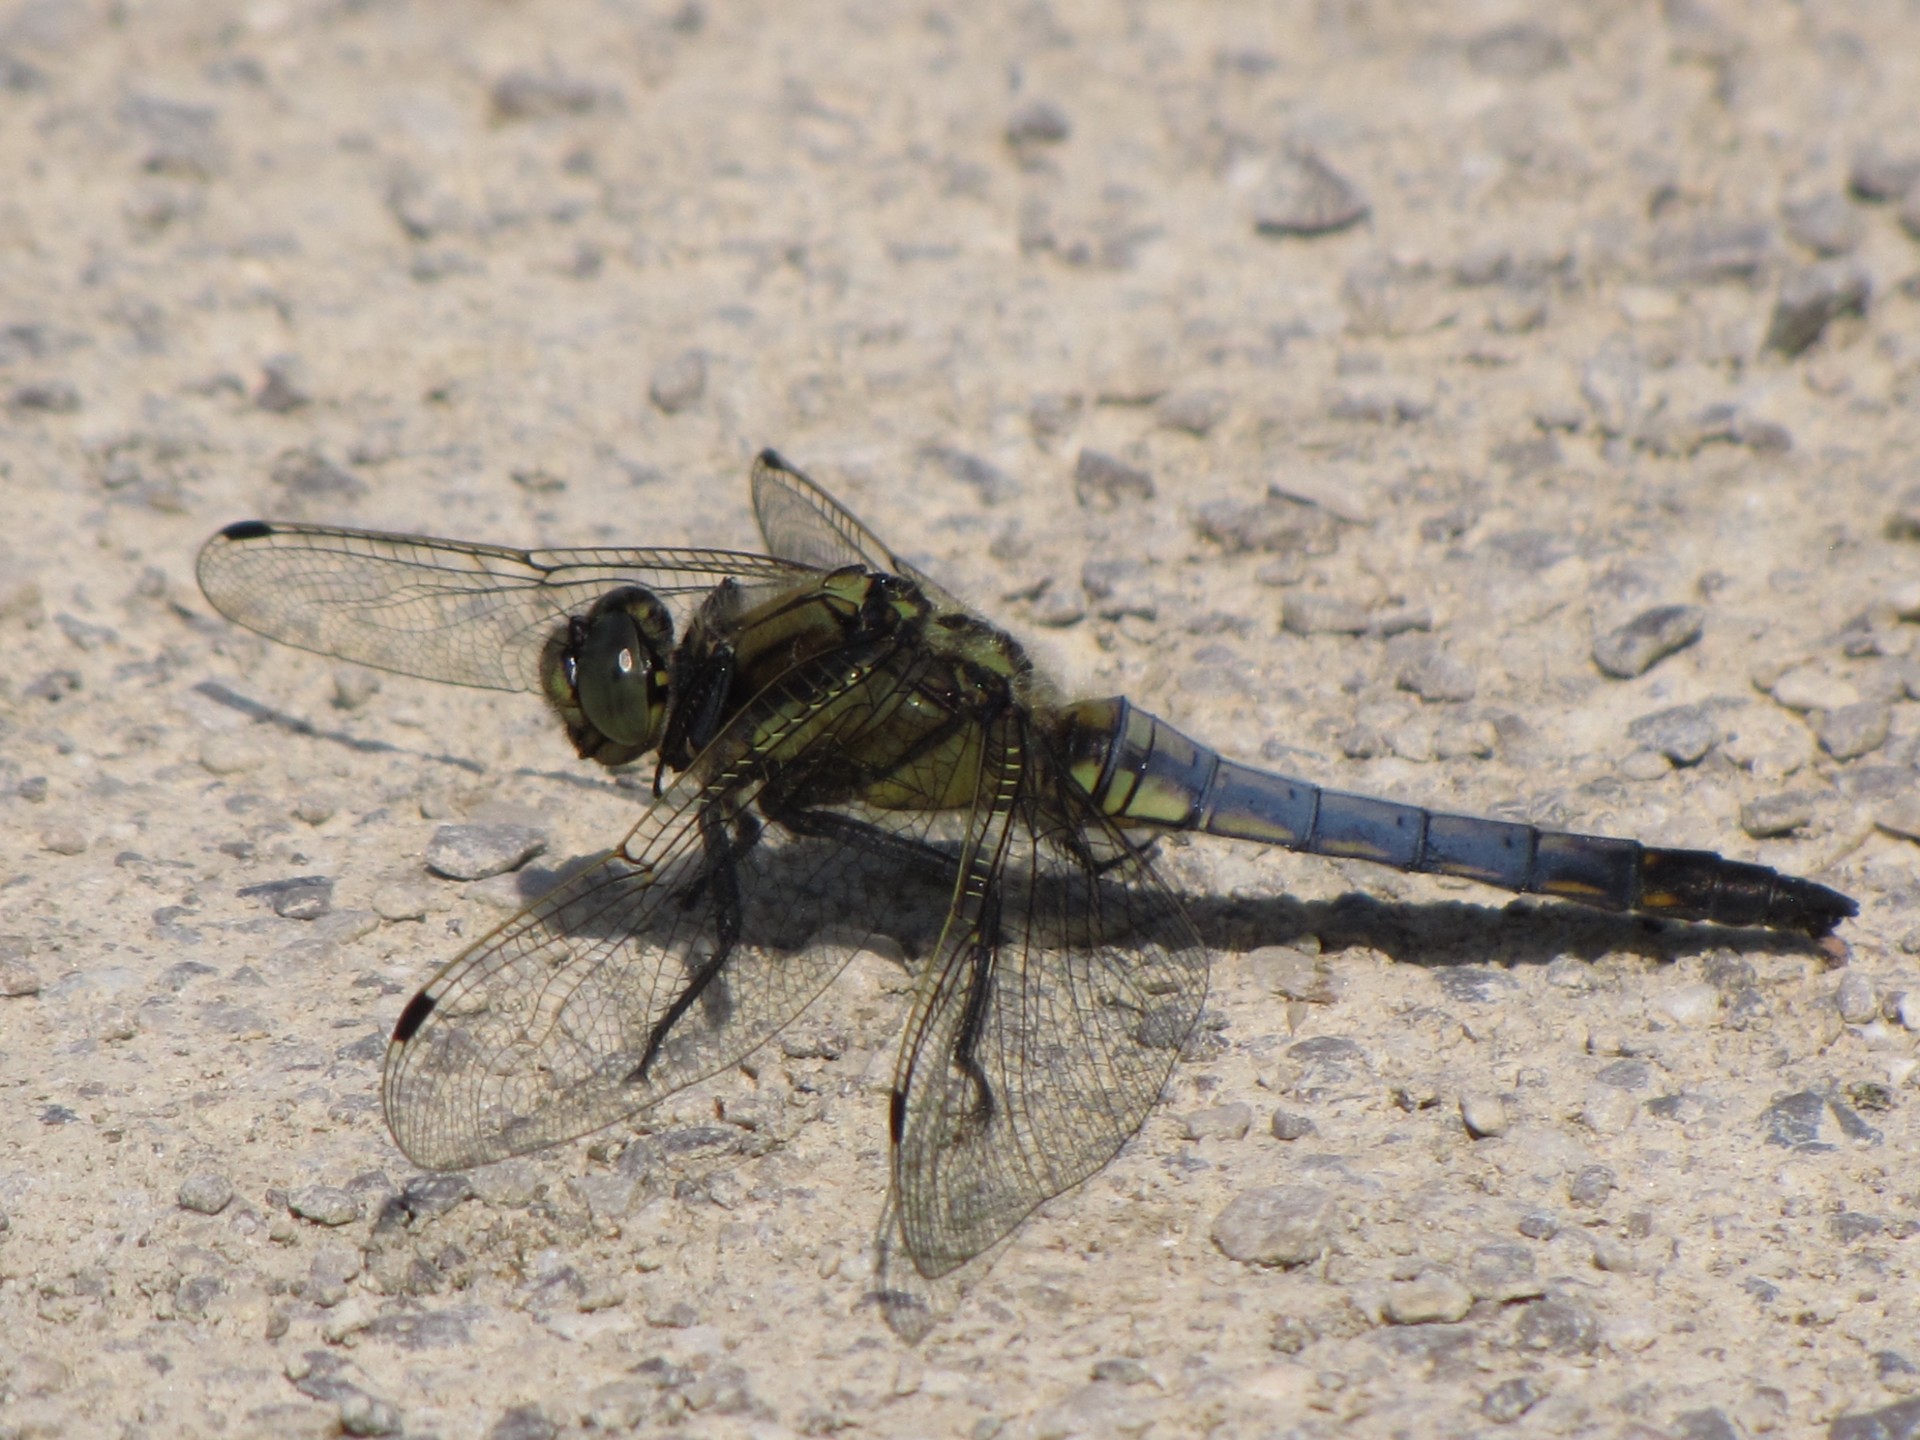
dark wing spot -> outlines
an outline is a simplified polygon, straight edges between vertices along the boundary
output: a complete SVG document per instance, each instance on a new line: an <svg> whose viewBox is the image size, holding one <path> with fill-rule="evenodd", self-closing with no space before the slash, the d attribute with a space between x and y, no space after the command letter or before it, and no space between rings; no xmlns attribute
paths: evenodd
<svg viewBox="0 0 1920 1440"><path fill-rule="evenodd" d="M231 541L243 541L263 538L273 534L273 527L267 522L259 520L247 520L233 523L225 527L219 532L222 538Z"/></svg>
<svg viewBox="0 0 1920 1440"><path fill-rule="evenodd" d="M410 1000L396 1023L393 1035L393 1043L404 1044L410 1040L438 1004L435 997L423 990Z"/></svg>

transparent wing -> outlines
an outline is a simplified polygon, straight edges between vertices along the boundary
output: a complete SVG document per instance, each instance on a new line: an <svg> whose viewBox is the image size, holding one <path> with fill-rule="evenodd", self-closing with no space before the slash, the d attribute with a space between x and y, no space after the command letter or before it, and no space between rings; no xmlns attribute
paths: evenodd
<svg viewBox="0 0 1920 1440"><path fill-rule="evenodd" d="M437 681L491 689L538 691L540 651L554 626L618 585L642 585L669 603L701 596L730 576L746 583L791 583L808 573L803 566L762 556L713 550L601 548L526 550L424 537L286 522L246 521L227 527L207 541L198 559L198 580L209 602L227 618L281 643L373 667Z"/></svg>
<svg viewBox="0 0 1920 1440"><path fill-rule="evenodd" d="M840 816L824 831L797 816L792 827L759 820L754 807L777 808L773 793L804 793L808 775L836 769L888 720L921 677L910 657L851 646L792 672L746 707L610 855L515 917L448 964L406 1007L389 1048L382 1091L387 1120L400 1149L427 1169L465 1168L593 1132L737 1062L803 1011L863 943L867 917L889 915L902 895L902 856L940 854L926 845L926 815L889 817L888 845L861 846L871 822Z"/></svg>
<svg viewBox="0 0 1920 1440"><path fill-rule="evenodd" d="M943 605L960 605L940 584L898 556L867 527L809 477L792 466L770 448L757 456L751 482L756 520L772 555L817 569L830 570L850 565L908 577Z"/></svg>
<svg viewBox="0 0 1920 1440"><path fill-rule="evenodd" d="M961 860L964 878L907 1030L896 1079L891 1238L920 1278L936 1281L991 1248L1037 1207L1101 1169L1145 1121L1201 1010L1206 990L1206 955L1185 913L1145 860L1074 785L1018 712L1010 712L991 728L985 777Z"/></svg>

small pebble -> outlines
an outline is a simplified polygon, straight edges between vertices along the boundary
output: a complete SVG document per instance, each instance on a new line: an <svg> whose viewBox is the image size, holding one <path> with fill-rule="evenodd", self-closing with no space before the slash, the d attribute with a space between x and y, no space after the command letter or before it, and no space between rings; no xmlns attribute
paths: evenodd
<svg viewBox="0 0 1920 1440"><path fill-rule="evenodd" d="M1537 1211L1523 1216L1517 1223L1516 1228L1524 1237L1540 1241L1551 1240L1558 1232L1560 1227L1558 1219L1549 1212Z"/></svg>
<svg viewBox="0 0 1920 1440"><path fill-rule="evenodd" d="M1675 605L1652 608L1595 640L1591 654L1603 673L1626 680L1641 675L1660 660L1698 641L1704 630L1706 611L1699 606Z"/></svg>
<svg viewBox="0 0 1920 1440"><path fill-rule="evenodd" d="M39 838L42 848L57 854L72 856L85 852L89 843L86 833L77 825L62 823L47 826L41 830Z"/></svg>
<svg viewBox="0 0 1920 1440"><path fill-rule="evenodd" d="M1836 759L1849 760L1871 753L1885 745L1890 732L1891 710L1889 706L1873 702L1860 702L1821 713L1815 721L1814 728L1821 747Z"/></svg>
<svg viewBox="0 0 1920 1440"><path fill-rule="evenodd" d="M1813 795L1803 791L1791 791L1756 798L1743 804L1740 813L1740 825L1752 838L1770 838L1789 834L1811 823L1814 814Z"/></svg>
<svg viewBox="0 0 1920 1440"><path fill-rule="evenodd" d="M1875 825L1888 832L1908 839L1920 841L1920 798L1911 797L1888 801L1875 811Z"/></svg>
<svg viewBox="0 0 1920 1440"><path fill-rule="evenodd" d="M1485 1299L1504 1304L1515 1300L1532 1298L1544 1292L1542 1282L1538 1279L1535 1255L1531 1248L1512 1242L1499 1241L1478 1246L1468 1257L1464 1281L1476 1299Z"/></svg>
<svg viewBox="0 0 1920 1440"><path fill-rule="evenodd" d="M688 350L666 361L655 370L649 385L649 399L664 414L675 415L693 407L704 395L707 383L707 362L705 354L698 350Z"/></svg>
<svg viewBox="0 0 1920 1440"><path fill-rule="evenodd" d="M1523 1376L1498 1384L1483 1397L1480 1408L1483 1417L1493 1424L1509 1425L1523 1416L1549 1394L1542 1382Z"/></svg>
<svg viewBox="0 0 1920 1440"><path fill-rule="evenodd" d="M201 765L212 774L224 776L243 773L260 767L268 759L266 749L250 739L233 734L209 735L200 746L199 757Z"/></svg>
<svg viewBox="0 0 1920 1440"><path fill-rule="evenodd" d="M1920 187L1916 187L1914 191L1910 192L1900 206L1896 217L1900 226L1912 240L1920 241Z"/></svg>
<svg viewBox="0 0 1920 1440"><path fill-rule="evenodd" d="M104 1043L122 1042L134 1038L139 1032L138 1018L134 1011L121 1004L110 1004L101 1008L94 1017L93 1032L94 1037Z"/></svg>
<svg viewBox="0 0 1920 1440"><path fill-rule="evenodd" d="M299 356L278 354L262 364L262 380L254 394L254 402L260 409L277 414L285 414L310 404L314 398L307 368Z"/></svg>
<svg viewBox="0 0 1920 1440"><path fill-rule="evenodd" d="M1791 358L1811 347L1833 320L1844 314L1865 314L1871 291L1871 278L1864 266L1851 260L1827 260L1791 274L1782 282L1764 346Z"/></svg>
<svg viewBox="0 0 1920 1440"><path fill-rule="evenodd" d="M1793 241L1825 258L1848 254L1857 249L1865 236L1865 224L1859 211L1841 194L1830 193L1787 206L1784 212L1788 234Z"/></svg>
<svg viewBox="0 0 1920 1440"><path fill-rule="evenodd" d="M1228 1204L1215 1219L1211 1232L1215 1245L1232 1260L1267 1266L1298 1266L1318 1258L1325 1248L1334 1212L1334 1199L1326 1190L1304 1185L1259 1188L1245 1191Z"/></svg>
<svg viewBox="0 0 1920 1440"><path fill-rule="evenodd" d="M303 796L297 800L291 812L294 817L311 826L322 825L337 813L337 805L330 799L314 796Z"/></svg>
<svg viewBox="0 0 1920 1440"><path fill-rule="evenodd" d="M477 880L513 871L546 849L549 840L544 832L527 826L485 823L466 825L444 825L438 828L426 848L425 863L432 872L451 879L467 881Z"/></svg>
<svg viewBox="0 0 1920 1440"><path fill-rule="evenodd" d="M1008 143L1016 147L1058 144L1069 138L1072 132L1071 120L1060 106L1048 100L1035 98L1018 105L1009 117L1005 132Z"/></svg>
<svg viewBox="0 0 1920 1440"><path fill-rule="evenodd" d="M1438 641L1423 635L1409 634L1395 638L1388 646L1389 663L1394 666L1396 685L1430 703L1462 703L1472 699L1477 691L1477 681L1471 668L1446 650Z"/></svg>
<svg viewBox="0 0 1920 1440"><path fill-rule="evenodd" d="M1835 709L1860 702L1861 697L1857 688L1847 681L1833 676L1817 665L1803 665L1793 667L1778 675L1771 685L1763 686L1777 703L1788 709L1802 712Z"/></svg>
<svg viewBox="0 0 1920 1440"><path fill-rule="evenodd" d="M1310 150L1294 150L1279 157L1271 164L1252 206L1256 233L1278 237L1311 237L1338 232L1363 220L1370 210L1363 193Z"/></svg>
<svg viewBox="0 0 1920 1440"><path fill-rule="evenodd" d="M1616 1176L1611 1169L1602 1165L1590 1165L1582 1168L1569 1180L1568 1191L1569 1199L1575 1205L1591 1209L1600 1207L1615 1188Z"/></svg>
<svg viewBox="0 0 1920 1440"><path fill-rule="evenodd" d="M1287 594L1282 605L1282 627L1289 632L1298 635L1327 634L1364 634L1368 628L1368 613L1364 605L1344 597L1314 592L1296 592Z"/></svg>
<svg viewBox="0 0 1920 1440"><path fill-rule="evenodd" d="M1709 1024L1717 1017L1722 1000L1721 993L1710 984L1697 983L1677 986L1654 997L1650 1007L1680 1026L1691 1029Z"/></svg>
<svg viewBox="0 0 1920 1440"><path fill-rule="evenodd" d="M216 1172L199 1172L184 1179L177 1192L177 1203L181 1208L207 1215L218 1215L231 1201L234 1192L230 1179Z"/></svg>
<svg viewBox="0 0 1920 1440"><path fill-rule="evenodd" d="M1270 1124L1271 1133L1276 1139L1286 1142L1292 1142L1314 1133L1316 1128L1312 1120L1301 1114L1283 1109L1275 1109Z"/></svg>
<svg viewBox="0 0 1920 1440"><path fill-rule="evenodd" d="M1877 140L1863 147L1854 157L1849 174L1849 187L1854 194L1865 200L1880 202L1898 201L1920 186L1920 148L1892 151Z"/></svg>
<svg viewBox="0 0 1920 1440"><path fill-rule="evenodd" d="M1505 1103L1497 1093L1476 1090L1463 1092L1459 1101L1462 1120L1469 1133L1476 1138L1490 1138L1505 1134L1511 1123Z"/></svg>
<svg viewBox="0 0 1920 1440"><path fill-rule="evenodd" d="M0 997L17 998L38 994L43 987L43 980L35 967L21 954L0 954ZM8 942L0 938L0 953L7 948Z"/></svg>
<svg viewBox="0 0 1920 1440"><path fill-rule="evenodd" d="M1632 1095L1613 1086L1597 1084L1588 1088L1582 1104L1581 1121L1598 1136L1617 1136L1631 1127L1635 1120L1638 1104Z"/></svg>
<svg viewBox="0 0 1920 1440"><path fill-rule="evenodd" d="M1162 427L1200 436L1208 434L1227 416L1230 401L1224 391L1213 389L1198 389L1174 392L1162 398L1155 407L1155 418Z"/></svg>
<svg viewBox="0 0 1920 1440"><path fill-rule="evenodd" d="M1896 1011L1898 1020L1906 1030L1920 1032L1920 989L1906 991L1900 996Z"/></svg>
<svg viewBox="0 0 1920 1440"><path fill-rule="evenodd" d="M76 386L61 379L26 383L16 387L9 396L9 407L16 412L36 412L48 414L72 414L81 408L81 398Z"/></svg>
<svg viewBox="0 0 1920 1440"><path fill-rule="evenodd" d="M335 708L351 713L362 709L382 688L382 680L378 672L362 666L344 666L335 669L332 676L334 688L332 703Z"/></svg>
<svg viewBox="0 0 1920 1440"><path fill-rule="evenodd" d="M1411 1280L1396 1282L1387 1288L1382 1314L1390 1323L1404 1325L1457 1322L1472 1308L1473 1297L1470 1291L1457 1280L1441 1272L1426 1272Z"/></svg>
<svg viewBox="0 0 1920 1440"><path fill-rule="evenodd" d="M359 1437L376 1437L401 1434L405 1426L399 1411L389 1403L357 1391L338 1400L337 1421L343 1434ZM322 1329L322 1337L332 1343L338 1344L355 1330L341 1328L337 1318L331 1318ZM362 1320L358 1328L364 1328L368 1321Z"/></svg>
<svg viewBox="0 0 1920 1440"><path fill-rule="evenodd" d="M1219 1139L1236 1140L1244 1138L1252 1125L1252 1108L1244 1102L1233 1102L1188 1114L1182 1121L1184 1132L1189 1140Z"/></svg>
<svg viewBox="0 0 1920 1440"><path fill-rule="evenodd" d="M1123 501L1138 501L1152 498L1155 490L1151 477L1145 471L1103 452L1082 448L1076 462L1074 477L1076 497L1083 507L1112 508Z"/></svg>
<svg viewBox="0 0 1920 1440"><path fill-rule="evenodd" d="M1630 739L1663 756L1675 766L1683 767L1695 764L1705 757L1718 740L1717 728L1706 711L1698 705L1679 705L1648 714L1630 722L1627 732Z"/></svg>
<svg viewBox="0 0 1920 1440"><path fill-rule="evenodd" d="M348 1191L335 1186L313 1185L294 1192L288 1199L288 1208L297 1216L328 1227L335 1227L350 1224L359 1219L362 1211L359 1200Z"/></svg>
<svg viewBox="0 0 1920 1440"><path fill-rule="evenodd" d="M1877 1018L1880 1011L1878 999L1873 983L1866 975L1858 971L1850 970L1842 978L1835 993L1835 1004L1843 1020L1850 1024L1864 1025Z"/></svg>

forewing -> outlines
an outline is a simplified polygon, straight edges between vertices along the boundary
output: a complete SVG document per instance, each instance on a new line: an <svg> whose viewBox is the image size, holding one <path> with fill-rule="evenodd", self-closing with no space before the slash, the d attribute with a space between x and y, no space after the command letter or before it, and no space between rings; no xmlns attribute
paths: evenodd
<svg viewBox="0 0 1920 1440"><path fill-rule="evenodd" d="M208 540L198 559L198 579L210 603L231 620L281 643L397 673L450 683L501 690L539 690L541 649L555 626L617 585L640 585L668 602L703 595L729 576L752 583L793 583L807 573L803 567L761 556L712 550L599 548L526 550L424 537L286 522L249 521L231 525Z"/></svg>
<svg viewBox="0 0 1920 1440"><path fill-rule="evenodd" d="M753 505L761 533L772 555L826 571L852 565L907 577L942 604L959 605L945 588L895 553L864 524L808 476L791 466L774 450L764 450L756 460L752 478Z"/></svg>
<svg viewBox="0 0 1920 1440"><path fill-rule="evenodd" d="M1205 1000L1206 955L1184 912L1149 864L1085 797L1016 710L995 723L962 862L964 877L907 1029L896 1079L891 1237L923 1280L947 1275L997 1243L1038 1206L1097 1172L1137 1130L1153 1107Z"/></svg>
<svg viewBox="0 0 1920 1440"><path fill-rule="evenodd" d="M886 724L917 677L883 651L849 649L792 672L749 706L646 814L618 850L525 910L447 965L406 1008L389 1048L382 1092L388 1123L401 1150L427 1169L458 1169L539 1148L600 1129L740 1060L800 1014L860 946L866 917L885 914L898 880L899 862L867 866L843 844L771 826L718 876L712 870L714 839L738 840L768 785L789 782L816 756L822 764L859 747L869 727ZM725 947L719 975L690 998L690 987ZM732 918L723 920L723 888Z"/></svg>

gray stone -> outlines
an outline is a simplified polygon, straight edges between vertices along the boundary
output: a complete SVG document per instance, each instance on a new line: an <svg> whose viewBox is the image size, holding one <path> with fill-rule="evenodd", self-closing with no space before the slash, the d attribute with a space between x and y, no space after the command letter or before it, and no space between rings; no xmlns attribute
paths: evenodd
<svg viewBox="0 0 1920 1440"><path fill-rule="evenodd" d="M547 848L547 834L531 827L507 824L484 823L440 826L426 848L425 859L428 870L451 879L472 881L514 871Z"/></svg>
<svg viewBox="0 0 1920 1440"><path fill-rule="evenodd" d="M1860 212L1841 194L1829 193L1788 205L1784 212L1788 235L1793 241L1825 258L1849 254L1858 248L1865 235L1865 224Z"/></svg>
<svg viewBox="0 0 1920 1440"><path fill-rule="evenodd" d="M9 408L17 412L36 412L48 414L73 414L81 408L81 398L78 389L72 383L62 380L44 380L24 383L14 388L8 399Z"/></svg>
<svg viewBox="0 0 1920 1440"><path fill-rule="evenodd" d="M1739 820L1743 829L1753 838L1769 838L1789 834L1811 823L1814 814L1813 795L1804 791L1792 791L1757 798L1742 805Z"/></svg>
<svg viewBox="0 0 1920 1440"><path fill-rule="evenodd" d="M1706 611L1701 607L1689 605L1672 605L1651 608L1593 641L1593 659L1603 672L1618 679L1631 679L1644 673L1658 661L1698 641L1704 630Z"/></svg>
<svg viewBox="0 0 1920 1440"><path fill-rule="evenodd" d="M395 1406L354 1388L351 1393L342 1396L337 1403L338 1424L343 1433L350 1436L371 1437L401 1434L404 1428L403 1418Z"/></svg>
<svg viewBox="0 0 1920 1440"><path fill-rule="evenodd" d="M1762 1113L1761 1122L1767 1143L1794 1150L1811 1152L1831 1149L1832 1145L1820 1139L1826 1108L1826 1098L1814 1091L1803 1091L1791 1094L1776 1101Z"/></svg>
<svg viewBox="0 0 1920 1440"><path fill-rule="evenodd" d="M1256 1188L1241 1193L1220 1212L1212 1227L1212 1239L1221 1252L1236 1261L1267 1266L1298 1266L1318 1258L1325 1250L1335 1211L1334 1197L1325 1189L1304 1185Z"/></svg>
<svg viewBox="0 0 1920 1440"><path fill-rule="evenodd" d="M1188 1114L1181 1122L1188 1140L1218 1139L1239 1140L1247 1134L1252 1125L1252 1108L1244 1102L1233 1102Z"/></svg>
<svg viewBox="0 0 1920 1440"><path fill-rule="evenodd" d="M312 403L314 397L308 367L298 355L283 354L272 357L262 364L262 383L256 388L253 398L256 406L271 413L286 414Z"/></svg>
<svg viewBox="0 0 1920 1440"><path fill-rule="evenodd" d="M1316 1128L1312 1120L1306 1116L1284 1109L1276 1109L1271 1118L1270 1131L1276 1139L1286 1142L1294 1141L1314 1133Z"/></svg>
<svg viewBox="0 0 1920 1440"><path fill-rule="evenodd" d="M547 1417L538 1405L530 1404L509 1408L487 1432L486 1440L552 1440L560 1433L554 1422Z"/></svg>
<svg viewBox="0 0 1920 1440"><path fill-rule="evenodd" d="M1880 1008L1877 994L1871 978L1858 970L1849 970L1841 979L1835 993L1835 1005L1843 1020L1850 1024L1864 1025L1879 1017Z"/></svg>
<svg viewBox="0 0 1920 1440"><path fill-rule="evenodd" d="M1831 321L1843 314L1864 315L1871 295L1871 277L1864 266L1851 260L1836 259L1822 262L1790 274L1781 284L1764 346L1792 358L1814 345Z"/></svg>
<svg viewBox="0 0 1920 1440"><path fill-rule="evenodd" d="M1542 1384L1529 1377L1520 1377L1502 1383L1487 1393L1480 1406L1483 1417L1496 1424L1508 1424L1520 1418L1548 1394Z"/></svg>
<svg viewBox="0 0 1920 1440"><path fill-rule="evenodd" d="M1477 680L1471 668L1449 652L1440 642L1425 635L1409 633L1394 638L1387 646L1387 660L1393 671L1396 685L1430 703L1462 703L1472 699L1477 691Z"/></svg>
<svg viewBox="0 0 1920 1440"><path fill-rule="evenodd" d="M1570 1202L1583 1208L1596 1209L1602 1206L1616 1185L1616 1174L1608 1167L1596 1164L1583 1167L1569 1180L1568 1193Z"/></svg>
<svg viewBox="0 0 1920 1440"><path fill-rule="evenodd" d="M1061 143L1070 137L1072 130L1070 118L1060 106L1048 100L1036 98L1027 100L1016 107L1009 117L1005 131L1007 142L1017 147Z"/></svg>
<svg viewBox="0 0 1920 1440"><path fill-rule="evenodd" d="M1360 222L1369 212L1368 202L1359 190L1311 150L1291 150L1272 162L1253 203L1254 225L1258 234L1273 236L1311 237L1337 232Z"/></svg>
<svg viewBox="0 0 1920 1440"><path fill-rule="evenodd" d="M1216 389L1196 389L1174 392L1162 398L1155 407L1155 419L1164 428L1178 430L1197 436L1205 436L1224 420L1229 411L1230 401L1226 392Z"/></svg>
<svg viewBox="0 0 1920 1440"><path fill-rule="evenodd" d="M10 946L5 938L0 938L0 997L19 998L38 994L43 988L43 980L37 969L24 957L24 945Z"/></svg>
<svg viewBox="0 0 1920 1440"><path fill-rule="evenodd" d="M198 1172L183 1180L177 1192L177 1203L181 1208L210 1216L219 1214L231 1201L234 1192L231 1182L225 1175L214 1172Z"/></svg>
<svg viewBox="0 0 1920 1440"><path fill-rule="evenodd" d="M1076 462L1074 477L1076 498L1083 507L1112 508L1124 501L1140 501L1152 498L1155 492L1151 477L1145 471L1103 452L1082 448Z"/></svg>
<svg viewBox="0 0 1920 1440"><path fill-rule="evenodd" d="M1886 704L1864 701L1819 713L1813 726L1821 747L1836 759L1849 760L1871 753L1885 744L1890 734L1891 710Z"/></svg>
<svg viewBox="0 0 1920 1440"><path fill-rule="evenodd" d="M1537 1274L1535 1255L1530 1247L1511 1242L1492 1242L1478 1247L1468 1256L1464 1282L1476 1298L1501 1303L1533 1298L1543 1293Z"/></svg>
<svg viewBox="0 0 1920 1440"><path fill-rule="evenodd" d="M362 1212L360 1201L348 1191L334 1186L312 1185L292 1193L287 1200L288 1207L293 1214L321 1225L335 1227L350 1224L359 1219Z"/></svg>
<svg viewBox="0 0 1920 1440"><path fill-rule="evenodd" d="M1873 1411L1854 1412L1838 1416L1829 1422L1826 1434L1827 1440L1916 1440L1920 1435L1920 1397L1910 1397Z"/></svg>
<svg viewBox="0 0 1920 1440"><path fill-rule="evenodd" d="M1854 194L1865 200L1883 202L1900 200L1920 185L1920 148L1893 150L1876 140L1862 148L1854 157L1849 174L1849 187Z"/></svg>
<svg viewBox="0 0 1920 1440"><path fill-rule="evenodd" d="M1505 1103L1499 1095L1491 1092L1474 1090L1461 1093L1459 1105L1463 1123L1470 1134L1476 1138L1491 1138L1505 1134L1511 1123Z"/></svg>
<svg viewBox="0 0 1920 1440"><path fill-rule="evenodd" d="M494 83L490 95L494 117L501 122L532 120L557 116L590 114L618 108L621 99L618 90L551 70L542 71L520 68L508 72Z"/></svg>
<svg viewBox="0 0 1920 1440"><path fill-rule="evenodd" d="M1314 592L1291 592L1284 598L1282 606L1282 625L1288 632L1299 635L1326 634L1363 634L1368 628L1368 615L1365 606L1344 597Z"/></svg>
<svg viewBox="0 0 1920 1440"><path fill-rule="evenodd" d="M1387 1289L1382 1311L1383 1316L1389 1323L1398 1325L1451 1324L1463 1318L1472 1307L1473 1295L1457 1279L1441 1271L1427 1271L1412 1279L1393 1283Z"/></svg>
<svg viewBox="0 0 1920 1440"><path fill-rule="evenodd" d="M680 353L663 362L655 369L649 384L649 398L656 408L668 415L678 414L693 407L705 394L708 375L707 359L703 351L692 349Z"/></svg>
<svg viewBox="0 0 1920 1440"><path fill-rule="evenodd" d="M1593 1312L1573 1300L1556 1297L1548 1297L1527 1305L1522 1310L1516 1326L1516 1344L1523 1349L1566 1356L1592 1355L1600 1346L1601 1324Z"/></svg>
<svg viewBox="0 0 1920 1440"><path fill-rule="evenodd" d="M1717 728L1705 709L1696 705L1679 705L1645 715L1629 723L1627 734L1630 739L1666 757L1673 765L1683 767L1695 764L1705 757L1719 738Z"/></svg>

